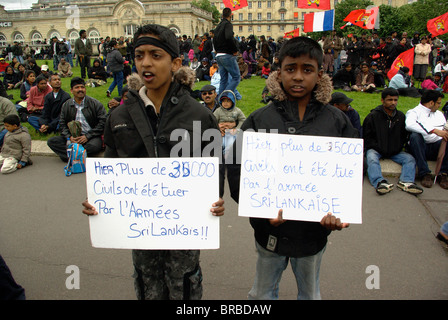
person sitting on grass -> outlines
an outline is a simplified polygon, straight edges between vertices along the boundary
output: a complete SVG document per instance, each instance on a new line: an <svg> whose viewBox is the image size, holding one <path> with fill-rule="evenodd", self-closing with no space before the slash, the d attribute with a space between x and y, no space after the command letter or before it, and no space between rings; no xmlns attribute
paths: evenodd
<svg viewBox="0 0 448 320"><path fill-rule="evenodd" d="M366 62L362 62L360 66L361 70L356 76L356 81L354 85L352 86L352 90L359 92L366 92L371 93L375 91L376 90L375 81L374 75L372 71L370 71L369 66Z"/></svg>
<svg viewBox="0 0 448 320"><path fill-rule="evenodd" d="M24 80L20 88L20 98L23 100L27 100L29 96L29 92L32 87L36 85L36 74L35 72L31 70L27 70L25 73Z"/></svg>
<svg viewBox="0 0 448 320"><path fill-rule="evenodd" d="M43 107L42 114L40 117L36 115L28 117L28 121L39 133L46 134L50 133L57 132L59 128L59 119L62 106L70 97L68 93L61 89L61 77L57 74L53 74L50 78L50 83L52 91L44 97Z"/></svg>
<svg viewBox="0 0 448 320"><path fill-rule="evenodd" d="M65 58L61 58L60 61L60 63L58 65L58 73L61 78L72 77L73 73L70 65L66 60Z"/></svg>
<svg viewBox="0 0 448 320"><path fill-rule="evenodd" d="M32 87L30 90L29 96L27 102L27 110L29 114L36 114L41 115L44 105L44 98L48 93L52 92L52 88L48 85L47 78L42 74L36 78L36 86Z"/></svg>

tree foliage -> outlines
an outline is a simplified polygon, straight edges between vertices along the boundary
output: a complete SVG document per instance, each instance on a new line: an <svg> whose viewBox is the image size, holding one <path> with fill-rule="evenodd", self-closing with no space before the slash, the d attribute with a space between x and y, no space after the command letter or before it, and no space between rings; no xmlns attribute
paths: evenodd
<svg viewBox="0 0 448 320"><path fill-rule="evenodd" d="M196 7L212 13L213 20L213 24L215 24L219 23L221 16L220 12L218 10L215 6L211 4L209 0L193 0L191 3L192 5Z"/></svg>
<svg viewBox="0 0 448 320"><path fill-rule="evenodd" d="M380 27L377 31L380 37L385 37L390 35L395 30L399 35L403 32L407 32L408 36L412 36L416 31L422 35L428 34L427 26L427 21L443 14L448 11L448 1L432 0L419 0L415 2L398 7L394 7L387 5L379 5L380 19ZM354 34L360 35L363 32L371 33L371 30L366 30L356 26L346 26L343 30L339 29L347 23L343 20L352 10L365 9L370 5L374 5L372 1L368 0L345 0L339 2L335 7L335 20L334 29L338 31L341 35ZM441 39L448 40L448 33L440 37Z"/></svg>

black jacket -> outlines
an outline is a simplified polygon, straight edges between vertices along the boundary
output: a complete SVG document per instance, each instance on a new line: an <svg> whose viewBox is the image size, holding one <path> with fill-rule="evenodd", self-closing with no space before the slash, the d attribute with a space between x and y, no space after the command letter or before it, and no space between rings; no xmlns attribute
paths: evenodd
<svg viewBox="0 0 448 320"><path fill-rule="evenodd" d="M125 103L115 108L110 114L106 122L104 137L106 147L105 156L113 158L122 157L170 157L173 147L179 143L178 139L172 142L170 138L173 131L177 129L186 129L190 137L190 154L175 154L176 157L184 156L189 157L202 155L202 150L211 142L205 141L199 137L195 137L202 143L198 146L193 144L193 127L200 125L201 135L207 129L215 129L219 132L217 121L209 109L201 105L198 101L191 97L187 86L177 81L173 81L162 103L159 116L156 115L152 106L145 106L143 101L140 97L139 92L131 89L128 94ZM192 149L199 146L201 150Z"/></svg>
<svg viewBox="0 0 448 320"><path fill-rule="evenodd" d="M380 153L385 159L402 151L408 139L409 134L405 128L405 115L397 109L391 117L384 111L384 107L381 105L371 111L366 117L363 123L363 132L364 146L365 150L373 149Z"/></svg>
<svg viewBox="0 0 448 320"><path fill-rule="evenodd" d="M39 120L40 125L48 125L50 128L49 132L55 132L57 128L59 122L62 106L69 98L70 100L70 95L64 91L65 90L60 89L56 98L54 98L53 92L51 92L45 96L44 101L43 113Z"/></svg>
<svg viewBox="0 0 448 320"><path fill-rule="evenodd" d="M233 54L238 51L234 38L233 27L230 21L226 19L222 19L221 21L215 29L214 32L213 44L217 54L220 53Z"/></svg>
<svg viewBox="0 0 448 320"><path fill-rule="evenodd" d="M91 129L85 136L89 140L94 137L98 137L104 134L104 128L106 117L106 112L104 107L101 102L91 97L85 96L84 105L82 112ZM66 138L70 138L71 134L69 129L67 125L70 121L76 120L76 116L77 110L74 104L74 99L68 99L63 105L61 111L59 123L60 127L61 135Z"/></svg>
<svg viewBox="0 0 448 320"><path fill-rule="evenodd" d="M299 120L296 110L298 106L286 100L279 100L274 96L275 100L266 106L253 112L246 120L241 127L242 131L252 129L256 131L276 129L279 134L288 134L345 137L358 137L358 134L342 111L328 104L317 100L315 96L307 107L303 120ZM323 249L326 244L329 231L323 227L318 222L288 221L277 227L273 227L268 219L250 218L250 222L255 232L255 240L266 249L270 235L275 236L278 240L274 251L280 255L292 257L300 257L314 255ZM240 171L240 165L230 165L228 171L229 183L232 196L238 203ZM279 91L280 85L275 84L276 88L272 89L271 84L276 77L276 71L268 78L267 85L272 95ZM325 75L322 86L326 87L331 95L331 80ZM325 101L330 99L326 96Z"/></svg>
<svg viewBox="0 0 448 320"><path fill-rule="evenodd" d="M91 79L99 79L107 82L107 79L108 75L106 71L102 65L99 59L95 59L93 64L88 70L88 78ZM95 62L97 62L99 63L98 67L95 66ZM95 74L92 73L95 72Z"/></svg>

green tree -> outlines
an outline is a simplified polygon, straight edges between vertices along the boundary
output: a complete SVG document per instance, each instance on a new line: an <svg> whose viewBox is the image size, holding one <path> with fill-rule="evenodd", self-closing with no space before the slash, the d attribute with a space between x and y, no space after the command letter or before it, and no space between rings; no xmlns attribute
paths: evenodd
<svg viewBox="0 0 448 320"><path fill-rule="evenodd" d="M204 10L212 13L213 23L214 24L218 24L220 20L221 16L220 12L218 10L215 6L211 4L209 0L193 0L191 3L191 5Z"/></svg>

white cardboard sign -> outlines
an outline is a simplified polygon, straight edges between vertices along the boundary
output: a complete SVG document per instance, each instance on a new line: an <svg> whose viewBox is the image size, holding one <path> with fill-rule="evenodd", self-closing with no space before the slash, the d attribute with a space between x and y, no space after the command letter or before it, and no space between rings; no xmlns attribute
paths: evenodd
<svg viewBox="0 0 448 320"><path fill-rule="evenodd" d="M347 223L362 223L362 192L363 170L363 140L359 139L263 133L246 131L243 136L242 151L239 205L239 216L267 218L277 218L279 209L283 209L283 218L287 220L320 221L329 212Z"/></svg>
<svg viewBox="0 0 448 320"><path fill-rule="evenodd" d="M98 215L89 217L91 241L93 247L106 248L139 249L219 249L219 217L213 216L210 211L212 204L219 200L219 171L218 158L87 158L86 169L87 190L89 202L97 209Z"/></svg>

